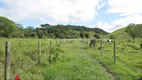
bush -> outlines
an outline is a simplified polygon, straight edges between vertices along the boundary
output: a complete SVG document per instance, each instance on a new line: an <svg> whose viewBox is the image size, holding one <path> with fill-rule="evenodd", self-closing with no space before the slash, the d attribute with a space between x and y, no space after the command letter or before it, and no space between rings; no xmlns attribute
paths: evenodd
<svg viewBox="0 0 142 80"><path fill-rule="evenodd" d="M61 49L59 46L59 45L56 47L51 48L51 51L48 61L49 59L49 63L55 63L58 59L59 54L65 52L62 50Z"/></svg>
<svg viewBox="0 0 142 80"><path fill-rule="evenodd" d="M98 34L94 34L94 36L96 39L100 39L100 35Z"/></svg>
<svg viewBox="0 0 142 80"><path fill-rule="evenodd" d="M140 45L140 48L142 48L142 42Z"/></svg>
<svg viewBox="0 0 142 80"><path fill-rule="evenodd" d="M80 37L83 38L84 36L84 32L80 32Z"/></svg>
<svg viewBox="0 0 142 80"><path fill-rule="evenodd" d="M113 35L109 35L111 36L108 38L112 39L116 39L117 38Z"/></svg>
<svg viewBox="0 0 142 80"><path fill-rule="evenodd" d="M90 33L85 33L85 38L87 38L88 39L90 35L88 34Z"/></svg>

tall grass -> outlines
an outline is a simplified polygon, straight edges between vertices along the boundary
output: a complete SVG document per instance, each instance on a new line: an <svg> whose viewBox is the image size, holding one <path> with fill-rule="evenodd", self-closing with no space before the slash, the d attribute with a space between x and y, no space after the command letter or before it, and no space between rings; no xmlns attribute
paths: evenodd
<svg viewBox="0 0 142 80"><path fill-rule="evenodd" d="M60 54L59 53L59 58L56 63L51 64L48 62L49 54L50 54L49 41L48 39L40 39L41 43L41 64L36 64L38 63L37 58L38 60L38 39L9 39L1 38L0 41L0 80L4 80L4 66L5 60L4 62L5 56L5 51L4 53L5 47L5 41L9 40L11 44L11 48L10 52L11 56L11 60L10 79L13 80L15 76L15 75L19 74L21 80L89 80L110 80L109 76L107 74L104 70L102 66L94 59L90 57L88 50L88 45L76 40L77 41L72 41L72 40L61 42L61 47L63 51L64 49L64 53ZM52 42L52 47L56 46L56 40L51 40ZM58 39L58 44L60 44L60 42Z"/></svg>
<svg viewBox="0 0 142 80"><path fill-rule="evenodd" d="M102 65L108 69L108 71L114 75L116 80L136 80L142 77L142 55L141 55L142 53L142 49L140 49L140 43L142 43L141 39L137 39L137 41L136 39L134 43L133 40L117 40L116 43L116 53L117 57L116 64L113 63L113 44L111 43L105 43L104 45L104 49L103 53L104 51L103 57L101 54L99 49L100 45L98 43L98 50L93 54L92 54L93 58L97 59ZM92 53L91 51L89 52Z"/></svg>

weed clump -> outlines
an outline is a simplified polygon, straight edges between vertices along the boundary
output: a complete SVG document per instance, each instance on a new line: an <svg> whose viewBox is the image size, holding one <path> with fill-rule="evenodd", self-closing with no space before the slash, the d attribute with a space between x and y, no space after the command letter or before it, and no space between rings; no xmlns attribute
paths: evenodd
<svg viewBox="0 0 142 80"><path fill-rule="evenodd" d="M49 61L50 65L52 63L55 63L58 59L58 57L60 53L64 53L64 52L59 46L59 45L56 47L51 48L51 50L48 61Z"/></svg>

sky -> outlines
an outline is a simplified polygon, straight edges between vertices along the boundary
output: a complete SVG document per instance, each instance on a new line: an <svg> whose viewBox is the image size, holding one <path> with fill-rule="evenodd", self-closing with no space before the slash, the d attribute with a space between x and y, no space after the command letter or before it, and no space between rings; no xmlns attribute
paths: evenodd
<svg viewBox="0 0 142 80"><path fill-rule="evenodd" d="M73 25L78 25L85 26L93 28L98 27L96 28L100 28L108 32L113 32L113 31L126 26L131 23L139 24L142 23L142 4L141 6L142 0L0 0L0 16L3 16L8 18L12 20L17 23L21 24L25 27L32 26L36 27L40 27L40 24L44 24L47 23L53 25L61 24L68 25L68 24Z"/></svg>

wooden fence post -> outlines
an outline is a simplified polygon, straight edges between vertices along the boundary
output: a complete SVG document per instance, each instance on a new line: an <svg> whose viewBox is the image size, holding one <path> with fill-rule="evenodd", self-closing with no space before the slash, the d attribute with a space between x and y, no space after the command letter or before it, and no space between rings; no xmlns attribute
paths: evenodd
<svg viewBox="0 0 142 80"><path fill-rule="evenodd" d="M41 44L39 40L38 43L38 64L40 64L40 60L41 50L40 46L41 48Z"/></svg>
<svg viewBox="0 0 142 80"><path fill-rule="evenodd" d="M7 41L5 45L5 67L4 76L4 80L9 80L10 78L10 43Z"/></svg>
<svg viewBox="0 0 142 80"><path fill-rule="evenodd" d="M96 50L97 46L97 39L94 39L95 43L94 44L94 50Z"/></svg>
<svg viewBox="0 0 142 80"><path fill-rule="evenodd" d="M103 40L101 40L101 55L103 55Z"/></svg>
<svg viewBox="0 0 142 80"><path fill-rule="evenodd" d="M56 46L57 44L57 38L56 40Z"/></svg>
<svg viewBox="0 0 142 80"><path fill-rule="evenodd" d="M114 40L114 49L113 47L114 55L114 63L116 63L116 42Z"/></svg>
<svg viewBox="0 0 142 80"><path fill-rule="evenodd" d="M49 45L50 43L49 47L50 49L49 60L48 58L50 65L52 62L51 58L52 59L51 53L52 55L51 48L51 43L52 45L51 41L51 39Z"/></svg>
<svg viewBox="0 0 142 80"><path fill-rule="evenodd" d="M51 46L52 44L50 39L50 41L50 55L51 53Z"/></svg>
<svg viewBox="0 0 142 80"><path fill-rule="evenodd" d="M61 38L60 40L60 48L61 46Z"/></svg>

